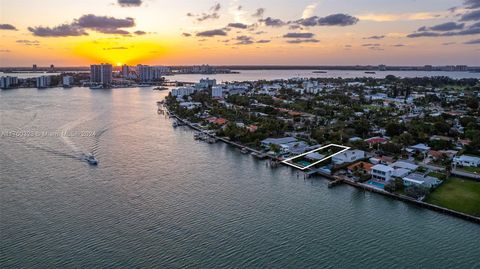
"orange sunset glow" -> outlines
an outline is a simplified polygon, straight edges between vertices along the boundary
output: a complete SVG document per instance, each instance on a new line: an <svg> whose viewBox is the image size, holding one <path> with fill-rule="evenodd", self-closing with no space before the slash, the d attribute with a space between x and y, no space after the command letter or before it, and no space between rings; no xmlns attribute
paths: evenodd
<svg viewBox="0 0 480 269"><path fill-rule="evenodd" d="M24 66L33 64L86 65L92 62L102 62L132 64L142 63L175 65L208 63L215 64L382 64L400 65L405 64L477 64L474 55L479 55L478 38L480 33L475 12L462 0L424 1L381 2L375 0L343 1L286 1L279 6L277 1L232 0L228 1L178 1L166 4L156 0L138 1L133 4L122 5L106 1L87 0L83 2L50 0L41 3L24 0L12 1L0 0L1 9L0 18L2 42L0 46L0 66ZM30 14L29 16L15 16L20 12ZM63 10L51 16L51 10Z"/></svg>

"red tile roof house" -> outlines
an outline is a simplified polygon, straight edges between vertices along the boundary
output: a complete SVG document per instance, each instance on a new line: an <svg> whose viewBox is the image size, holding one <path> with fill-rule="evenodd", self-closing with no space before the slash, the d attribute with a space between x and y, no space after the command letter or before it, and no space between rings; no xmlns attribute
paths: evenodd
<svg viewBox="0 0 480 269"><path fill-rule="evenodd" d="M229 121L224 118L220 118L212 117L211 118L207 118L207 121L210 123L220 125L224 125Z"/></svg>
<svg viewBox="0 0 480 269"><path fill-rule="evenodd" d="M445 154L439 151L431 150L428 153L427 157L428 157L433 160L439 160L443 159L446 155L443 155Z"/></svg>
<svg viewBox="0 0 480 269"><path fill-rule="evenodd" d="M254 125L250 125L245 128L249 129L247 130L252 133L257 131L258 127L259 126Z"/></svg>
<svg viewBox="0 0 480 269"><path fill-rule="evenodd" d="M361 172L363 173L370 173L371 169L373 166L374 165L366 162L362 162L362 161L353 164L347 167L347 169L349 173L353 173L357 170L363 171Z"/></svg>
<svg viewBox="0 0 480 269"><path fill-rule="evenodd" d="M371 137L373 138L366 139L365 142L369 144L371 146L377 144L382 144L388 142L388 139L380 137Z"/></svg>

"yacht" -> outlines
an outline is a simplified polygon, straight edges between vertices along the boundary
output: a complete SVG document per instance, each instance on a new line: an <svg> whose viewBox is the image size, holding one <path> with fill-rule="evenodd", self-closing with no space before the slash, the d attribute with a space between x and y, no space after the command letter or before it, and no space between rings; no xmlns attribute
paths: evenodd
<svg viewBox="0 0 480 269"><path fill-rule="evenodd" d="M98 160L95 158L93 154L89 153L87 154L85 154L84 159L91 165L96 165L98 164Z"/></svg>
<svg viewBox="0 0 480 269"><path fill-rule="evenodd" d="M94 85L90 86L90 89L103 89L104 88L103 85Z"/></svg>

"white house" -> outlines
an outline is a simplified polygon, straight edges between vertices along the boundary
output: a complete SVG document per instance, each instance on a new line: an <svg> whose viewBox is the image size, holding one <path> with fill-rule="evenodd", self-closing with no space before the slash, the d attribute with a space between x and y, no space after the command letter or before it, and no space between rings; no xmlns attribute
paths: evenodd
<svg viewBox="0 0 480 269"><path fill-rule="evenodd" d="M417 173L413 173L407 176L406 176L402 179L403 181L404 186L408 187L411 186L422 186L427 187L429 188L438 186L441 182L438 178L433 177Z"/></svg>
<svg viewBox="0 0 480 269"><path fill-rule="evenodd" d="M456 165L474 167L480 167L480 158L478 157L466 155L460 155L462 156L457 156L453 158L453 161Z"/></svg>
<svg viewBox="0 0 480 269"><path fill-rule="evenodd" d="M338 165L346 163L351 163L361 159L364 159L365 157L365 152L361 150L348 150L344 152L336 155L332 157L332 161L333 163Z"/></svg>
<svg viewBox="0 0 480 269"><path fill-rule="evenodd" d="M414 170L418 169L418 165L414 164L404 161L399 160L390 165L392 167L398 169L406 169L410 171L414 171Z"/></svg>
<svg viewBox="0 0 480 269"><path fill-rule="evenodd" d="M392 167L380 164L377 164L371 168L371 171L372 179L379 181L389 181L392 177L394 170Z"/></svg>
<svg viewBox="0 0 480 269"><path fill-rule="evenodd" d="M195 108L201 106L201 103L197 102L181 102L180 101L179 106L182 108L190 110Z"/></svg>

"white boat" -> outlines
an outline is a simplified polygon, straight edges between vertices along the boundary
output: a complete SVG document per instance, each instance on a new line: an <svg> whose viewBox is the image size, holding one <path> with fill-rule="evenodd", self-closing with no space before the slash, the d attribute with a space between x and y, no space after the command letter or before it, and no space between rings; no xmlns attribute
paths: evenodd
<svg viewBox="0 0 480 269"><path fill-rule="evenodd" d="M96 165L98 164L98 160L95 158L93 154L89 153L84 155L84 160L88 162L91 165Z"/></svg>

